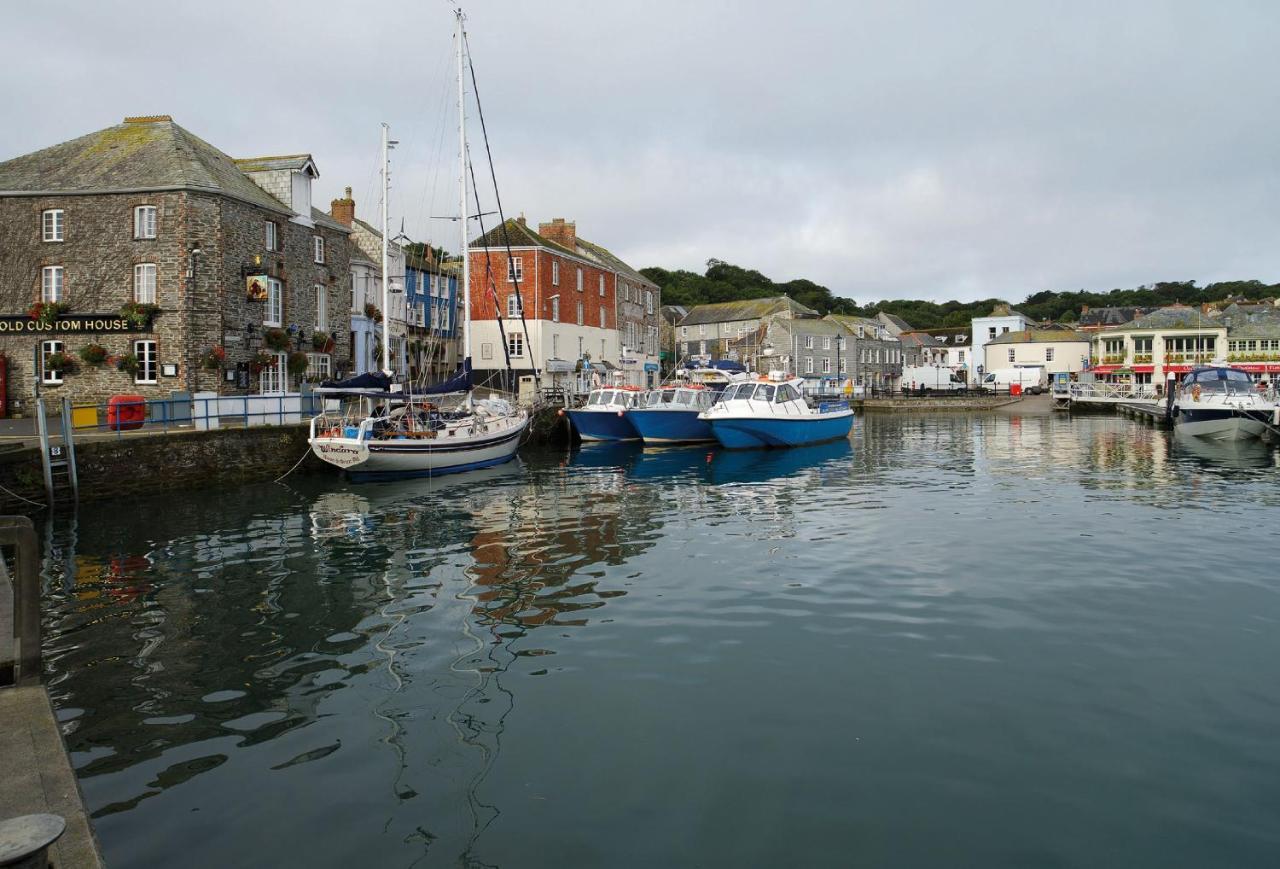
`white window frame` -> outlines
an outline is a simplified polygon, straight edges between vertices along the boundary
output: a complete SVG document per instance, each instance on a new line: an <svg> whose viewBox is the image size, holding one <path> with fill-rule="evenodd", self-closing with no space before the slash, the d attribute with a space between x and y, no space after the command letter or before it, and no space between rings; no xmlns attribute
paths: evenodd
<svg viewBox="0 0 1280 869"><path fill-rule="evenodd" d="M155 205L138 205L133 210L134 221L133 234L134 239L154 239L157 237L158 209Z"/></svg>
<svg viewBox="0 0 1280 869"><path fill-rule="evenodd" d="M645 301L646 313L652 314L654 310L653 301L653 295L652 291L645 290Z"/></svg>
<svg viewBox="0 0 1280 869"><path fill-rule="evenodd" d="M62 373L47 369L44 364L47 357L57 353L65 352L65 343L58 340L41 341L41 362L40 381L44 384L56 385L63 383Z"/></svg>
<svg viewBox="0 0 1280 869"><path fill-rule="evenodd" d="M508 357L513 358L524 358L524 335L520 332L513 331L507 334Z"/></svg>
<svg viewBox="0 0 1280 869"><path fill-rule="evenodd" d="M811 335L806 335L804 339L804 345L805 349L814 349L814 337Z"/></svg>
<svg viewBox="0 0 1280 869"><path fill-rule="evenodd" d="M810 374L814 373L814 362L812 356L806 356L805 359L805 373Z"/></svg>
<svg viewBox="0 0 1280 869"><path fill-rule="evenodd" d="M325 240L323 236L315 235L313 238L313 259L316 264L325 264Z"/></svg>
<svg viewBox="0 0 1280 869"><path fill-rule="evenodd" d="M275 364L264 367L259 374L259 393L266 395L275 395L282 394L287 391L288 380L287 363L287 353L269 353L277 358Z"/></svg>
<svg viewBox="0 0 1280 869"><path fill-rule="evenodd" d="M157 287L157 267L155 263L137 263L134 267L133 300L140 304L156 304L158 292Z"/></svg>
<svg viewBox="0 0 1280 869"><path fill-rule="evenodd" d="M1007 354L1008 356L1008 362L1015 362L1016 352L1016 348L1010 347Z"/></svg>
<svg viewBox="0 0 1280 869"><path fill-rule="evenodd" d="M264 242L267 251L276 252L280 251L279 240L279 225L274 221L266 219L264 227Z"/></svg>
<svg viewBox="0 0 1280 869"><path fill-rule="evenodd" d="M551 299L551 306L552 322L559 322L560 318L560 300L559 296L553 296Z"/></svg>
<svg viewBox="0 0 1280 869"><path fill-rule="evenodd" d="M523 269L522 258L518 256L512 256L508 261L508 270L507 281L510 283L517 283L523 281Z"/></svg>
<svg viewBox="0 0 1280 869"><path fill-rule="evenodd" d="M687 338L689 334L689 326L682 326L681 329L682 330L681 335L682 338Z"/></svg>
<svg viewBox="0 0 1280 869"><path fill-rule="evenodd" d="M699 355L707 355L707 341L699 341Z"/></svg>
<svg viewBox="0 0 1280 869"><path fill-rule="evenodd" d="M831 336L824 336L823 341L823 350L831 350Z"/></svg>
<svg viewBox="0 0 1280 869"><path fill-rule="evenodd" d="M605 288L605 277L603 273L598 276L599 294L600 297L604 297L606 293Z"/></svg>
<svg viewBox="0 0 1280 869"><path fill-rule="evenodd" d="M326 284L318 283L314 285L315 297L315 329L327 332L329 328L328 321L328 293Z"/></svg>
<svg viewBox="0 0 1280 869"><path fill-rule="evenodd" d="M267 285L267 297L264 303L264 326L281 327L283 323L283 283L277 279L269 277L266 279Z"/></svg>
<svg viewBox="0 0 1280 869"><path fill-rule="evenodd" d="M134 382L138 384L158 384L159 371L158 354L158 342L150 339L135 340L132 344L133 352L138 362L138 367L134 377Z"/></svg>
<svg viewBox="0 0 1280 869"><path fill-rule="evenodd" d="M584 305L582 301L578 301L577 306L577 325L581 326L584 325Z"/></svg>
<svg viewBox="0 0 1280 869"><path fill-rule="evenodd" d="M560 264L558 260L553 259L552 264L552 286L558 286L560 282Z"/></svg>
<svg viewBox="0 0 1280 869"><path fill-rule="evenodd" d="M599 310L599 327L603 329L607 328L606 312L603 306Z"/></svg>
<svg viewBox="0 0 1280 869"><path fill-rule="evenodd" d="M506 298L506 317L509 319L515 319L520 317L522 313L522 308L519 296L514 292Z"/></svg>
<svg viewBox="0 0 1280 869"><path fill-rule="evenodd" d="M831 358L823 356L822 361L822 367L823 373L831 373L832 369L832 365Z"/></svg>
<svg viewBox="0 0 1280 869"><path fill-rule="evenodd" d="M44 242L63 242L65 238L65 210L60 209L47 209L42 212L42 234Z"/></svg>
<svg viewBox="0 0 1280 869"><path fill-rule="evenodd" d="M331 378L332 367L331 362L332 358L330 354L314 352L307 353L308 364L307 371L311 375L326 379Z"/></svg>
<svg viewBox="0 0 1280 869"><path fill-rule="evenodd" d="M577 270L577 286L576 288L579 293L583 292L584 282L584 277L582 268L578 267Z"/></svg>
<svg viewBox="0 0 1280 869"><path fill-rule="evenodd" d="M41 301L46 302L62 302L65 297L65 268L60 265L42 267Z"/></svg>

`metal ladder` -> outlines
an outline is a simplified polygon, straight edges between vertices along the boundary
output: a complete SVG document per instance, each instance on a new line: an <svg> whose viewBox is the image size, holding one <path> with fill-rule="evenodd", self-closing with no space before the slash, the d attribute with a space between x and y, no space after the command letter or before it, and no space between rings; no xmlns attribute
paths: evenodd
<svg viewBox="0 0 1280 869"><path fill-rule="evenodd" d="M51 440L45 402L43 398L37 399L37 419L42 459L43 474L48 506L54 509L58 492L70 492L71 504L78 503L78 484L72 420L72 409L70 399L65 396L62 400L62 411L60 419L60 430L56 435L58 442Z"/></svg>

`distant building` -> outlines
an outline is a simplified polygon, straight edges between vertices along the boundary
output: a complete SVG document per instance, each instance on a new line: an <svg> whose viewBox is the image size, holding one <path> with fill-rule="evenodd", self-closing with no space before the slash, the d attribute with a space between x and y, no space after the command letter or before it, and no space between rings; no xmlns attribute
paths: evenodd
<svg viewBox="0 0 1280 869"><path fill-rule="evenodd" d="M937 344L933 351L935 359L956 373L963 376L966 381L970 380L969 373L972 366L972 355L971 350L972 332L964 327L947 327L915 331L931 336Z"/></svg>
<svg viewBox="0 0 1280 869"><path fill-rule="evenodd" d="M1096 375L1107 377L1123 377L1137 383L1163 383L1169 375L1185 373L1196 365L1213 362L1227 347L1227 321L1211 312L1195 307L1176 305L1154 310L1121 326L1101 330L1092 334L1091 370Z"/></svg>
<svg viewBox="0 0 1280 869"><path fill-rule="evenodd" d="M1079 318L1074 328L1083 332L1095 332L1105 328L1111 328L1123 325L1153 310L1148 307L1104 307L1094 308L1082 305Z"/></svg>
<svg viewBox="0 0 1280 869"><path fill-rule="evenodd" d="M458 289L457 270L445 268L428 249L425 256L407 255L405 276L408 334L408 366L411 379L429 384L443 381L457 371L462 362L461 333L460 325L462 310Z"/></svg>
<svg viewBox="0 0 1280 869"><path fill-rule="evenodd" d="M349 317L352 352L353 374L361 374L382 370L382 318L386 318L391 339L390 356L392 371L403 378L408 373L407 356L408 311L404 290L405 256L401 246L393 242L389 244L389 261L390 279L387 310L383 311L381 260L382 233L371 225L355 217L356 206L351 194L351 187L346 187L344 199L332 200L330 212L334 219L351 228L351 269L353 289Z"/></svg>
<svg viewBox="0 0 1280 869"><path fill-rule="evenodd" d="M754 339L765 317L797 318L820 318L817 312L786 296L765 298L694 306L679 322L676 328L677 363L694 358L705 360L724 358L745 361L759 355L759 341ZM738 341L731 353L730 341Z"/></svg>
<svg viewBox="0 0 1280 869"><path fill-rule="evenodd" d="M903 333L912 331L911 325L901 318L895 315L882 311L875 314L875 319L883 325L893 337L900 337Z"/></svg>
<svg viewBox="0 0 1280 869"><path fill-rule="evenodd" d="M902 348L904 365L912 367L946 365L947 352L932 335L922 331L914 330L902 333L897 336Z"/></svg>
<svg viewBox="0 0 1280 869"><path fill-rule="evenodd" d="M25 413L36 394L82 402L105 402L112 394L139 393L149 399L168 398L173 390L281 393L296 388L301 380L333 376L348 363L348 334L341 317L350 304L349 229L311 206L311 184L319 174L309 154L236 161L163 115L125 118L121 124L0 163L0 351L8 358L7 391L12 409ZM332 342L313 345L314 333L331 331Z"/></svg>
<svg viewBox="0 0 1280 869"><path fill-rule="evenodd" d="M1033 366L1043 366L1047 374L1075 374L1089 367L1090 351L1090 336L1085 333L1068 330L1033 329L1004 333L989 341L986 346L987 370Z"/></svg>
<svg viewBox="0 0 1280 869"><path fill-rule="evenodd" d="M1032 319L1004 304L997 304L990 316L973 318L971 325L971 360L968 368L970 384L980 381L984 371L996 366L988 364L984 348L986 344L998 336L1009 332L1025 330L1035 324Z"/></svg>
<svg viewBox="0 0 1280 869"><path fill-rule="evenodd" d="M847 331L850 350L849 378L854 385L883 389L896 389L900 383L904 356L901 341L892 332L889 326L876 318L831 314L825 319L838 323Z"/></svg>

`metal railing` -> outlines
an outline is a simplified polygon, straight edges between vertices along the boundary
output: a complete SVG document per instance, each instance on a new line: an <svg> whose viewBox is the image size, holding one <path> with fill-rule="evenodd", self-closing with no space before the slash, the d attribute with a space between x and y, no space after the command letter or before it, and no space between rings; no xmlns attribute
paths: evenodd
<svg viewBox="0 0 1280 869"><path fill-rule="evenodd" d="M209 430L222 428L301 424L320 413L323 406L323 398L313 393L290 393L259 395L197 395L162 399L147 399L71 405L72 427L76 434L98 431L122 437L130 433L167 432L174 430Z"/></svg>
<svg viewBox="0 0 1280 869"><path fill-rule="evenodd" d="M30 518L15 516L0 516L0 576L0 582L10 586L11 604L7 613L0 613L0 625L9 624L13 627L0 636L0 687L36 684L40 681L42 664L38 543L34 526ZM5 603L0 596L0 606Z"/></svg>
<svg viewBox="0 0 1280 869"><path fill-rule="evenodd" d="M1096 383L1070 383L1066 390L1055 390L1054 395L1060 397L1068 397L1074 401L1116 402L1126 400L1154 400L1161 394L1154 384L1119 384L1094 382Z"/></svg>

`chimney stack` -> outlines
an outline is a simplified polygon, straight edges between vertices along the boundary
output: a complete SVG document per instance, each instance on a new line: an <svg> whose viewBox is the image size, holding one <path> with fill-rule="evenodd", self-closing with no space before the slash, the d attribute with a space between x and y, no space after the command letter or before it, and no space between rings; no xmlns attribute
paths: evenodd
<svg viewBox="0 0 1280 869"><path fill-rule="evenodd" d="M345 198L332 200L330 214L333 218L347 227L351 227L354 219L355 205L352 195L352 187L345 187Z"/></svg>
<svg viewBox="0 0 1280 869"><path fill-rule="evenodd" d="M576 224L572 222L566 222L564 218L553 218L552 223L541 223L538 227L539 235L570 250L576 250Z"/></svg>
<svg viewBox="0 0 1280 869"><path fill-rule="evenodd" d="M1086 305L1082 305L1080 310L1081 315L1088 314L1090 311L1090 306Z"/></svg>
<svg viewBox="0 0 1280 869"><path fill-rule="evenodd" d="M527 223L525 215L524 216L523 211L517 218L517 223L522 227L527 227Z"/></svg>

